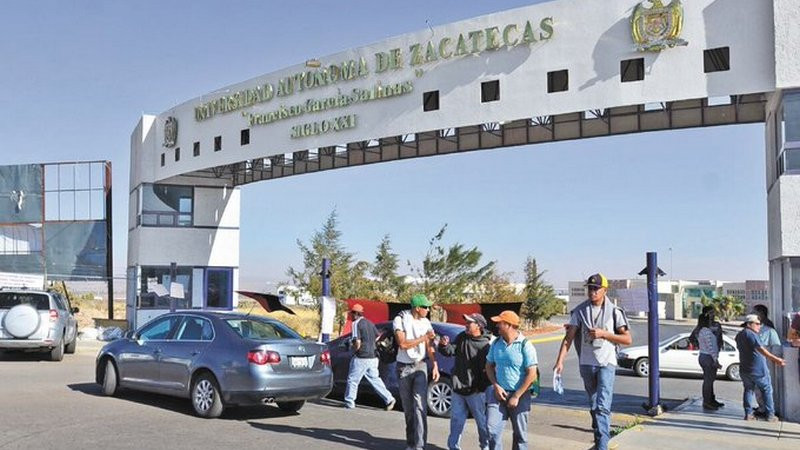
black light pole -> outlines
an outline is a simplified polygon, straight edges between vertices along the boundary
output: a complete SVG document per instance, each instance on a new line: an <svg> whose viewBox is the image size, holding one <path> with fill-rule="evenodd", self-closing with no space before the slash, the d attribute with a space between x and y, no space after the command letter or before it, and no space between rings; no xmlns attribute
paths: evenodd
<svg viewBox="0 0 800 450"><path fill-rule="evenodd" d="M649 403L643 405L649 415L654 416L664 413L660 400L659 346L658 348L659 338L658 297L657 282L658 276L662 276L666 274L657 266L657 252L647 252L647 267L640 272L639 275L647 275L648 295L648 341L649 373L648 377L649 383Z"/></svg>

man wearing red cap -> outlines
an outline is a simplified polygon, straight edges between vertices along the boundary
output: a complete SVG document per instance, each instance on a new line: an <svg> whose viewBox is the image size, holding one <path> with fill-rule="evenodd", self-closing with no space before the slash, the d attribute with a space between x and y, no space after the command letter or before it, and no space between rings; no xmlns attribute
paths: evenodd
<svg viewBox="0 0 800 450"><path fill-rule="evenodd" d="M506 310L490 319L497 324L499 338L492 343L487 356L486 373L492 385L487 391L487 426L489 434L489 448L493 450L502 450L502 434L507 420L511 420L513 432L513 450L527 449L528 420L531 404L530 386L535 382L537 374L537 355L533 344L526 340L519 330L520 318L514 311Z"/></svg>
<svg viewBox="0 0 800 450"><path fill-rule="evenodd" d="M570 346L574 341L579 355L580 372L590 403L590 410L595 443L598 450L607 450L610 438L611 409L617 360L617 345L631 345L632 340L627 319L622 309L616 307L606 295L609 281L600 273L589 276L586 285L589 297L571 312L570 322L566 325L567 331L561 346L554 369L559 375L563 369L563 363Z"/></svg>
<svg viewBox="0 0 800 450"><path fill-rule="evenodd" d="M352 344L355 352L351 360L349 370L345 395L344 399L346 408L350 409L355 408L355 401L361 379L365 377L375 391L384 401L386 405L386 410L392 410L395 404L395 399L385 386L379 374L375 342L377 338L378 332L374 324L367 319L363 317L363 306L359 304L354 304L350 311L352 323Z"/></svg>

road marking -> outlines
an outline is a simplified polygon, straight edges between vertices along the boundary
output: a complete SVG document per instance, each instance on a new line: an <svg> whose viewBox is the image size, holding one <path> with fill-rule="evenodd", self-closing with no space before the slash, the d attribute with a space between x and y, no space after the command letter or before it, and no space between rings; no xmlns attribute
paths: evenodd
<svg viewBox="0 0 800 450"><path fill-rule="evenodd" d="M538 343L542 343L558 341L563 339L564 335L556 335L558 336L553 336L535 339L529 339L529 343L530 342L534 344Z"/></svg>

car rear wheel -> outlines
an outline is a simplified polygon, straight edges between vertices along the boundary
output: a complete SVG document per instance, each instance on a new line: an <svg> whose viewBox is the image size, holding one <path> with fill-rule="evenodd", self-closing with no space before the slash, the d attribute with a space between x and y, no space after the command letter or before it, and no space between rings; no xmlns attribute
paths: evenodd
<svg viewBox="0 0 800 450"><path fill-rule="evenodd" d="M726 371L726 376L729 380L734 381L741 381L740 371L740 367L738 363L734 363L729 366Z"/></svg>
<svg viewBox="0 0 800 450"><path fill-rule="evenodd" d="M63 360L65 350L65 346L63 337L57 344L50 352L50 357L51 361L59 361Z"/></svg>
<svg viewBox="0 0 800 450"><path fill-rule="evenodd" d="M649 358L641 358L635 361L634 370L637 375L641 377L645 377L649 376Z"/></svg>
<svg viewBox="0 0 800 450"><path fill-rule="evenodd" d="M438 381L429 383L427 394L427 404L429 413L436 416L443 417L450 417L453 391L451 382L449 378L442 376Z"/></svg>
<svg viewBox="0 0 800 450"><path fill-rule="evenodd" d="M111 360L106 360L102 386L102 391L104 395L109 396L113 396L117 393L118 387L118 377L116 367Z"/></svg>
<svg viewBox="0 0 800 450"><path fill-rule="evenodd" d="M77 333L76 335L72 340L72 341L65 346L65 353L70 354L74 354L76 350L77 344Z"/></svg>
<svg viewBox="0 0 800 450"><path fill-rule="evenodd" d="M223 410L223 406L219 389L213 376L207 373L203 373L197 377L192 388L192 404L197 415L206 418L215 418L220 416Z"/></svg>
<svg viewBox="0 0 800 450"><path fill-rule="evenodd" d="M281 402L277 402L277 405L280 410L286 412L296 412L300 410L305 403L304 399L299 401Z"/></svg>

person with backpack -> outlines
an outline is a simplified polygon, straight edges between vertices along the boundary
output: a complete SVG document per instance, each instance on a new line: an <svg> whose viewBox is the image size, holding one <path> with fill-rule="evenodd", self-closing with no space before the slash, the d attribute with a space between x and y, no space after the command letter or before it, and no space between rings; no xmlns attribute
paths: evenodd
<svg viewBox="0 0 800 450"><path fill-rule="evenodd" d="M528 418L531 406L530 386L537 380L537 354L534 347L519 330L520 318L514 311L506 310L490 319L496 323L499 336L490 346L486 364L486 373L492 386L487 389L487 426L489 434L489 448L493 450L502 450L502 434L507 420L512 422L514 450L527 449L528 427Z"/></svg>
<svg viewBox="0 0 800 450"><path fill-rule="evenodd" d="M600 272L589 277L586 283L589 298L571 311L570 322L566 325L567 331L560 348L554 370L558 374L562 373L564 360L573 341L579 356L580 374L583 380L585 390L589 398L595 444L598 450L607 450L610 439L611 410L617 360L617 347L621 345L631 345L632 339L628 322L623 310L614 305L606 295L609 282Z"/></svg>
<svg viewBox="0 0 800 450"><path fill-rule="evenodd" d="M487 328L487 320L479 313L462 315L466 323L465 331L459 334L452 344L446 335L442 336L438 348L441 354L447 356L456 356L452 373L452 383L453 391L451 403L450 431L447 445L450 450L459 450L461 437L466 421L470 414L475 418L478 434L479 448L483 450L488 448L488 437L486 415L486 400L485 391L490 384L486 374L486 359L492 337Z"/></svg>
<svg viewBox="0 0 800 450"><path fill-rule="evenodd" d="M432 304L424 294L415 294L410 301L411 309L403 311L394 318L393 325L397 347L396 366L399 393L406 423L406 445L408 449L424 449L427 439L427 405L428 369L425 359L426 355L432 362L431 378L435 383L439 378L438 365L436 361L433 343L435 333L427 315Z"/></svg>
<svg viewBox="0 0 800 450"><path fill-rule="evenodd" d="M350 362L345 395L344 398L345 408L354 409L360 381L365 377L378 395L385 401L385 408L388 412L393 409L396 401L385 385L379 374L378 367L379 363L376 351L376 342L378 331L374 324L363 316L364 307L360 304L355 304L351 307L352 333L351 340L353 344L354 354Z"/></svg>

